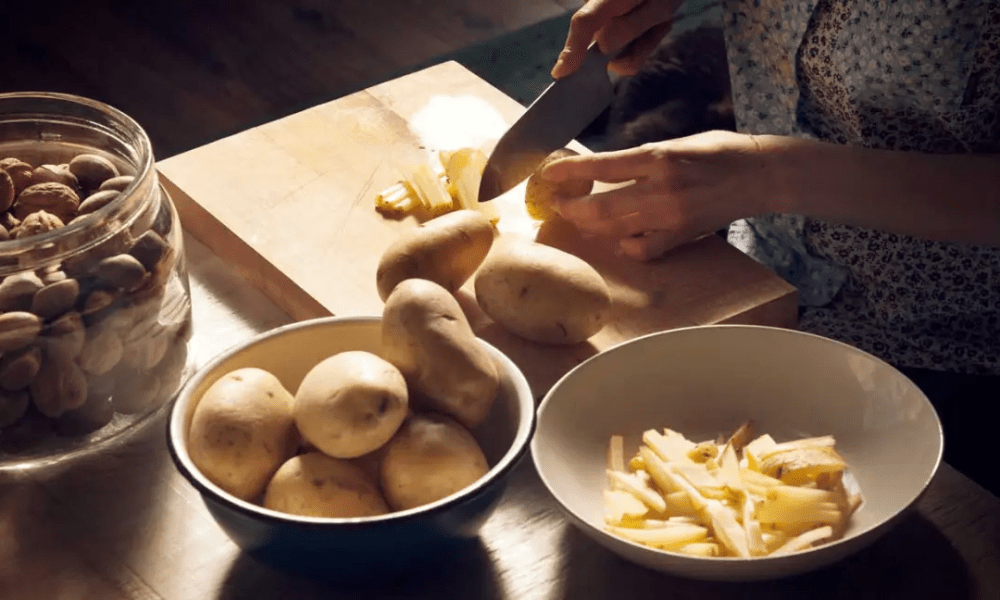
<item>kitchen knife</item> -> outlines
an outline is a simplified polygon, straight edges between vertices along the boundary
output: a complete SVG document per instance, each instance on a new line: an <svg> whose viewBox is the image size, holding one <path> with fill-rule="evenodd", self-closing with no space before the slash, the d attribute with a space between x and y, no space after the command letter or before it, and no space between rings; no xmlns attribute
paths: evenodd
<svg viewBox="0 0 1000 600"><path fill-rule="evenodd" d="M479 202L489 201L512 189L530 176L550 153L564 147L584 130L610 104L613 97L615 76L608 71L607 67L610 57L601 53L596 43L592 43L581 66L571 74L555 81L528 107L526 111L500 139L487 162L480 185L478 198Z"/></svg>

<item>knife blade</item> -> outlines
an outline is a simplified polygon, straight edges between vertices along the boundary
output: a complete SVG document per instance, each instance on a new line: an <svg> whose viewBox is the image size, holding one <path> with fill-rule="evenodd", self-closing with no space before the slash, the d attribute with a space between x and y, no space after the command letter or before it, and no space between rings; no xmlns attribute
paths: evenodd
<svg viewBox="0 0 1000 600"><path fill-rule="evenodd" d="M513 188L530 176L550 153L564 147L584 130L613 100L615 77L607 69L610 57L601 52L596 43L592 43L581 66L571 74L553 82L529 106L526 111L500 139L489 157L480 183L478 201L483 202L492 200Z"/></svg>

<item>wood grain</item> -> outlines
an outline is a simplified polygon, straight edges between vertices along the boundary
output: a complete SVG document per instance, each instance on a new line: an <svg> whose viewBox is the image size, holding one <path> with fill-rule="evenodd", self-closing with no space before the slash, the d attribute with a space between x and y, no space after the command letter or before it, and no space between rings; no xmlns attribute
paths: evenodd
<svg viewBox="0 0 1000 600"><path fill-rule="evenodd" d="M44 3L6 2L0 22L0 54L6 59L0 92L38 90L74 93L106 102L125 111L146 128L161 159L308 106L353 92L432 59L569 12L583 3L575 0L437 0L404 0L388 3L363 0L247 0L239 2L180 0L93 0L86 2L58 0Z"/></svg>

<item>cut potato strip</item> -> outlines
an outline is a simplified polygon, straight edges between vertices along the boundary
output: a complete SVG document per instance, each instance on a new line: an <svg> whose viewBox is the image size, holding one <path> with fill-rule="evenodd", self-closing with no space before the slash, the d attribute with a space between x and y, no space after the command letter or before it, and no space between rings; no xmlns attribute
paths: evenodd
<svg viewBox="0 0 1000 600"><path fill-rule="evenodd" d="M483 172L487 163L487 157L483 151L477 148L462 148L455 151L438 153L440 160L449 182L448 189L455 202L456 207L462 209L476 210L484 214L494 225L498 222L500 217L496 207L496 203L491 202L479 203L478 198L479 188Z"/></svg>
<svg viewBox="0 0 1000 600"><path fill-rule="evenodd" d="M848 496L847 508L845 511L846 514L851 515L862 505L863 501L863 497L859 494L853 494Z"/></svg>
<svg viewBox="0 0 1000 600"><path fill-rule="evenodd" d="M677 516L696 516L697 512L692 503L688 494L683 491L677 491L664 496L667 506L666 513Z"/></svg>
<svg viewBox="0 0 1000 600"><path fill-rule="evenodd" d="M421 206L421 201L415 194L410 186L403 182L398 182L379 193L376 197L376 208L379 212L388 216L401 216L418 208Z"/></svg>
<svg viewBox="0 0 1000 600"><path fill-rule="evenodd" d="M740 476L744 483L761 487L766 488L783 485L780 480L749 469L740 469Z"/></svg>
<svg viewBox="0 0 1000 600"><path fill-rule="evenodd" d="M750 558L749 544L745 532L736 519L734 513L715 500L708 500L704 511L707 515L713 531L727 549L732 553L742 558Z"/></svg>
<svg viewBox="0 0 1000 600"><path fill-rule="evenodd" d="M759 458L765 459L774 454L793 450L797 450L809 448L826 447L833 448L835 445L835 440L833 436L819 436L821 437L805 438L783 443L777 443L771 446L766 452L762 452L758 454Z"/></svg>
<svg viewBox="0 0 1000 600"><path fill-rule="evenodd" d="M775 556L800 551L809 548L815 543L830 537L833 533L832 527L828 526L824 526L803 533L788 541L783 545L774 550L770 555Z"/></svg>
<svg viewBox="0 0 1000 600"><path fill-rule="evenodd" d="M624 459L624 444L623 437L619 435L615 435L610 438L608 452L608 468L615 471L625 472L626 470Z"/></svg>
<svg viewBox="0 0 1000 600"><path fill-rule="evenodd" d="M693 463L671 463L671 468L686 480L704 496L711 498L720 500L726 498L726 492L724 483L701 465Z"/></svg>
<svg viewBox="0 0 1000 600"><path fill-rule="evenodd" d="M625 463L623 436L611 436L607 457L609 485L615 494L605 494L608 531L623 538L662 549L701 557L728 556L747 558L801 551L832 538L842 538L852 516L864 501L852 480L849 494L843 476L848 464L837 451L832 435L778 443L766 434L750 440L750 421L727 438L696 443L670 428L645 430L638 453ZM703 537L684 540L684 533Z"/></svg>
<svg viewBox="0 0 1000 600"><path fill-rule="evenodd" d="M695 464L687 455L695 446L694 443L669 430L665 430L666 434L661 434L654 430L648 430L643 435L643 442L653 450L661 460L680 463Z"/></svg>
<svg viewBox="0 0 1000 600"><path fill-rule="evenodd" d="M424 208L436 216L451 211L454 207L454 201L443 184L440 177L429 164L422 163L414 166L406 174L406 181L416 193Z"/></svg>
<svg viewBox="0 0 1000 600"><path fill-rule="evenodd" d="M608 470L607 473L616 486L632 494L638 499L651 508L660 512L666 511L666 505L665 501L661 495L646 485L641 479L634 475L618 471L614 471Z"/></svg>
<svg viewBox="0 0 1000 600"><path fill-rule="evenodd" d="M833 447L817 446L816 447L796 448L770 453L762 459L760 472L779 479L784 483L794 485L799 485L815 481L821 475L844 470L847 466L846 462Z"/></svg>
<svg viewBox="0 0 1000 600"><path fill-rule="evenodd" d="M707 557L713 557L720 556L720 549L718 544L713 542L695 542L679 546L676 550L680 553L696 556Z"/></svg>
<svg viewBox="0 0 1000 600"><path fill-rule="evenodd" d="M663 548L676 548L683 545L704 540L708 535L708 529L704 526L685 524L678 524L674 526L651 529L644 529L628 528L611 526L610 530L618 536L631 541Z"/></svg>
<svg viewBox="0 0 1000 600"><path fill-rule="evenodd" d="M643 461L654 482L660 489L669 493L678 492L685 494L693 509L697 511L704 508L704 497L685 479L671 470L666 463L656 456L650 448L644 447L639 451L642 453Z"/></svg>
<svg viewBox="0 0 1000 600"><path fill-rule="evenodd" d="M426 162L409 166L402 174L402 180L387 188L375 196L375 209L384 216L399 217L421 210L427 211L434 216L461 209L475 210L483 214L495 226L500 219L495 203L478 203L478 190L487 159L485 154L480 148L460 148L455 150L444 150L431 154Z"/></svg>
<svg viewBox="0 0 1000 600"><path fill-rule="evenodd" d="M604 491L604 500L606 519L611 523L616 524L631 519L639 519L644 516L649 512L649 507L642 501L629 491L617 489L609 489Z"/></svg>
<svg viewBox="0 0 1000 600"><path fill-rule="evenodd" d="M835 503L821 503L814 505L806 505L794 506L775 502L773 503L765 501L757 508L756 515L761 523L769 524L781 529L793 529L838 523L843 514Z"/></svg>

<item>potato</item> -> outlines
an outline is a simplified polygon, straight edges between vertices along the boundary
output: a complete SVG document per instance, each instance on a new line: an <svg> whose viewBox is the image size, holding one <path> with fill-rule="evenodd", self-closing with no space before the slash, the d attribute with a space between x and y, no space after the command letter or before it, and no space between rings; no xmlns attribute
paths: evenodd
<svg viewBox="0 0 1000 600"><path fill-rule="evenodd" d="M584 196L590 194L593 188L593 181L576 179L555 182L542 179L540 173L541 169L548 164L558 159L579 155L579 153L569 148L562 148L553 152L541 163L536 171L527 180L525 192L525 205L529 216L537 220L546 221L558 216L552 207L552 200L555 195L572 198Z"/></svg>
<svg viewBox="0 0 1000 600"><path fill-rule="evenodd" d="M320 452L312 452L290 458L276 472L267 487L263 502L265 508L285 513L304 516L335 518L353 518L388 514L389 509L376 484L361 468L346 460L330 457Z"/></svg>
<svg viewBox="0 0 1000 600"><path fill-rule="evenodd" d="M499 385L497 366L486 349L477 339L456 298L444 288L433 282L421 279L408 279L397 285L384 304L382 326L383 356L400 370L410 387L433 409L454 417L466 427L474 427L484 420L496 397Z"/></svg>
<svg viewBox="0 0 1000 600"><path fill-rule="evenodd" d="M474 283L477 302L486 314L510 332L531 341L554 344L572 344L584 341L602 329L606 321L611 302L609 289L601 275L585 261L559 249L527 240L510 240L495 248L480 267Z"/></svg>
<svg viewBox="0 0 1000 600"><path fill-rule="evenodd" d="M384 302L395 286L404 279L419 278L434 281L452 293L456 292L472 275L486 257L493 242L495 231L487 216L478 211L463 209L437 217L405 233L393 242L384 252L377 267L376 280L379 296Z"/></svg>
<svg viewBox="0 0 1000 600"><path fill-rule="evenodd" d="M193 413L188 435L189 454L196 467L211 481L227 492L241 499L250 501L258 497L264 490L275 471L295 452L298 444L298 436L292 414L293 397L271 373L259 368L241 368L226 374L211 385L201 397Z"/></svg>
<svg viewBox="0 0 1000 600"><path fill-rule="evenodd" d="M314 366L306 375L295 394L293 408L294 419L301 435L316 448L332 457L343 458L355 458L376 450L390 439L405 419L408 407L407 384L399 370L381 357L365 351L345 351L333 355Z"/></svg>
<svg viewBox="0 0 1000 600"><path fill-rule="evenodd" d="M406 510L434 502L461 490L476 482L488 472L489 466L481 449L473 436L457 422L443 415L428 413L411 415L385 448L381 468L381 485L389 505L396 510Z"/></svg>

